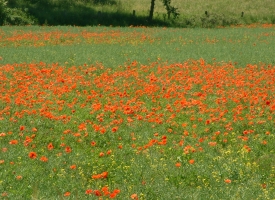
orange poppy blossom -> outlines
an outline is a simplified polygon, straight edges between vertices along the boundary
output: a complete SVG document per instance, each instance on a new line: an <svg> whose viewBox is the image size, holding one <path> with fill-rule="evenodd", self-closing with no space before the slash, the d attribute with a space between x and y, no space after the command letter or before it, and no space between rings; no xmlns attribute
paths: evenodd
<svg viewBox="0 0 275 200"><path fill-rule="evenodd" d="M37 153L35 152L30 152L29 154L29 158L34 159L37 157Z"/></svg>
<svg viewBox="0 0 275 200"><path fill-rule="evenodd" d="M190 165L191 164L194 164L196 162L194 161L196 160L193 159L189 160Z"/></svg>
<svg viewBox="0 0 275 200"><path fill-rule="evenodd" d="M232 182L230 179L225 179L224 182L228 184Z"/></svg>
<svg viewBox="0 0 275 200"><path fill-rule="evenodd" d="M179 163L178 161L175 165L176 167L180 167L181 165L180 161Z"/></svg>
<svg viewBox="0 0 275 200"><path fill-rule="evenodd" d="M106 171L104 172L103 172L99 174L92 175L92 179L102 179L107 178L108 174L108 172Z"/></svg>

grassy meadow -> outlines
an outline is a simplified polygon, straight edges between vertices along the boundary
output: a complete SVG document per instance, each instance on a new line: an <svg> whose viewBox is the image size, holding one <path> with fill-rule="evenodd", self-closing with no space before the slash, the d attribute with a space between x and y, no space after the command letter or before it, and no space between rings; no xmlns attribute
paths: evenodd
<svg viewBox="0 0 275 200"><path fill-rule="evenodd" d="M275 3L271 0L265 0L261 1L255 0L241 0L243 1L226 0L222 1L218 0L211 0L207 1L203 0L172 0L170 4L177 8L182 18L188 16L200 16L207 11L210 13L222 14L229 17L233 17L240 18L243 11L246 20L252 20L256 18L264 20L267 20L267 18L274 18ZM104 12L104 9L108 10L108 7L113 9L120 9L125 11L130 10L136 10L136 12L144 15L148 15L151 1L149 0L138 0L140 1L132 0L120 0L114 2L117 2L116 6L112 5L98 6L97 8L98 10L102 9ZM166 12L165 8L160 0L155 0L155 17L162 17Z"/></svg>
<svg viewBox="0 0 275 200"><path fill-rule="evenodd" d="M0 27L0 199L130 199L138 200L169 199L273 199L275 195L275 114L275 26L271 24L255 24L212 29L128 27L106 27L102 26L86 27L59 26L53 27L46 26Z"/></svg>

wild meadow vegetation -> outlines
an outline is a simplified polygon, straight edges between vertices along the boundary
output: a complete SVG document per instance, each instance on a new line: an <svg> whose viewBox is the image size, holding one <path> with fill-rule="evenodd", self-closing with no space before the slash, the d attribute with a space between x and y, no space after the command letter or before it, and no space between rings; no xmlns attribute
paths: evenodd
<svg viewBox="0 0 275 200"><path fill-rule="evenodd" d="M273 199L275 195L275 27L275 2L270 0L256 1L237 1L172 0L171 4L181 14L176 18L168 18L167 11L160 0L156 0L153 20L148 20L151 0L18 0L0 1L0 24L7 25L0 28L0 199L128 199L140 200L161 199Z"/></svg>
<svg viewBox="0 0 275 200"><path fill-rule="evenodd" d="M27 24L50 25L70 25L85 26L89 25L122 26L138 25L155 26L186 27L210 27L225 26L241 24L264 23L275 24L275 2L272 0L249 0L244 1L224 0L225 1L215 0L208 1L202 0L155 0L154 12L152 20L148 20L152 0L8 0L0 0L0 24L23 25ZM170 9L174 7L179 14L176 19L172 16L168 18L167 7L163 5L163 1L170 2ZM7 6L3 6L5 1ZM135 15L132 14L135 10Z"/></svg>
<svg viewBox="0 0 275 200"><path fill-rule="evenodd" d="M134 27L67 27L29 26L21 27L5 26L0 28L0 193L2 199L142 199L272 199L275 195L275 73L274 49L275 45L275 26L271 23L213 29L190 29Z"/></svg>

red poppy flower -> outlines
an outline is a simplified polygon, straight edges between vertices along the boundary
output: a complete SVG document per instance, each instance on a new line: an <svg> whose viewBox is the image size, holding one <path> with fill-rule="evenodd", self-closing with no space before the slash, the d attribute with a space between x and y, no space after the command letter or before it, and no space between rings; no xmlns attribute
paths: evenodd
<svg viewBox="0 0 275 200"><path fill-rule="evenodd" d="M87 189L85 193L86 194L92 194L93 192L93 190L91 189Z"/></svg>
<svg viewBox="0 0 275 200"><path fill-rule="evenodd" d="M29 154L29 158L34 159L37 157L37 153L35 152L30 152Z"/></svg>
<svg viewBox="0 0 275 200"><path fill-rule="evenodd" d="M52 150L54 147L52 143L48 144L47 148L49 149L47 150Z"/></svg>
<svg viewBox="0 0 275 200"><path fill-rule="evenodd" d="M48 158L46 156L42 156L40 159L41 161L46 162L48 161Z"/></svg>

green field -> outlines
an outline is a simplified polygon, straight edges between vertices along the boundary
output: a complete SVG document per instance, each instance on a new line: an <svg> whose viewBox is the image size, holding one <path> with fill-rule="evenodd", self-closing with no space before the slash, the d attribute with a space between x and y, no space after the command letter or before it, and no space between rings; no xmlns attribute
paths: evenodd
<svg viewBox="0 0 275 200"><path fill-rule="evenodd" d="M129 27L102 27L36 26L14 27L4 26L0 28L0 199L133 199L137 200L168 199L273 199L275 195L275 158L274 154L275 138L275 26L268 24L209 29Z"/></svg>
<svg viewBox="0 0 275 200"><path fill-rule="evenodd" d="M11 27L2 27L0 31L1 40L0 44L2 60L0 62L2 64L9 63L38 62L42 61L47 63L56 62L63 64L67 62L71 65L80 65L86 63L92 63L101 62L105 66L111 68L115 68L120 65L124 65L125 62L135 60L142 64L147 64L155 61L159 58L169 63L182 62L191 59L198 59L202 58L211 63L214 58L216 62L236 62L235 66L245 67L246 64L257 64L261 62L268 64L275 64L274 51L275 42L274 33L274 27L268 28L263 27L251 28L244 27L238 28L200 29L158 28L147 28L143 27L137 28L88 27L30 27L17 28ZM50 40L40 40L44 33L50 34ZM83 36L84 32L93 33L98 33L98 35ZM75 36L65 34L74 34ZM15 39L18 35L19 39Z"/></svg>

